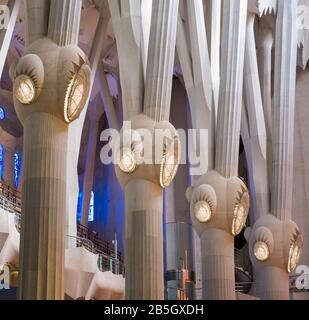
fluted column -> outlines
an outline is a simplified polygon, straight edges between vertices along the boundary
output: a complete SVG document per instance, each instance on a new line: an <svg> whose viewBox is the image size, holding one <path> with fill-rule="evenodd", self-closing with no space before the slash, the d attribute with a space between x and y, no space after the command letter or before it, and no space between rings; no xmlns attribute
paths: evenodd
<svg viewBox="0 0 309 320"><path fill-rule="evenodd" d="M293 272L298 264L303 240L297 225L292 220L293 168L294 113L295 99L297 46L296 13L297 1L289 1L277 0L278 7L276 31L275 68L274 105L272 115L272 146L273 150L271 171L272 175L271 188L271 214L260 217L255 223L252 231L246 231L249 242L250 257L256 271L258 293L261 299L274 300L284 300L289 299L289 272ZM259 243L268 248L268 256L262 257L254 250ZM265 45L269 55L271 48L271 39L267 38Z"/></svg>
<svg viewBox="0 0 309 320"><path fill-rule="evenodd" d="M151 118L157 121L165 120L169 120L171 97L175 51L178 12L179 0L158 0L153 1L152 18L148 56L148 60L144 107L144 113Z"/></svg>
<svg viewBox="0 0 309 320"><path fill-rule="evenodd" d="M226 177L238 176L238 166L239 150L240 132L241 114L242 104L244 56L245 50L246 21L247 13L247 0L223 0L223 26L222 45L221 49L222 55L221 66L222 64L218 117L218 123L216 145L216 161L215 166L219 173Z"/></svg>
<svg viewBox="0 0 309 320"><path fill-rule="evenodd" d="M80 23L80 17L82 5L82 0L50 0L50 13L48 29L48 37L54 41L61 46L69 44L76 44L78 43Z"/></svg>
<svg viewBox="0 0 309 320"><path fill-rule="evenodd" d="M125 255L126 277L126 300L164 300L164 282L163 239L163 216L162 212L163 194L162 188L156 184L145 180L132 180L125 188L126 223L125 230Z"/></svg>
<svg viewBox="0 0 309 320"><path fill-rule="evenodd" d="M81 221L84 226L88 226L88 220L89 206L91 197L91 193L93 189L94 176L95 170L95 164L97 145L99 133L99 124L100 118L103 113L103 108L100 97L94 103L92 107L89 111L90 124L89 131L86 159L84 175L83 188L82 213L82 219Z"/></svg>
<svg viewBox="0 0 309 320"><path fill-rule="evenodd" d="M203 274L203 295L205 299L210 300L236 300L235 287L235 277L234 248L234 237L223 230L217 229L210 229L202 235L201 239L202 261L203 266L202 270Z"/></svg>
<svg viewBox="0 0 309 320"><path fill-rule="evenodd" d="M20 282L18 294L19 299L43 300L64 299L64 253L65 233L67 210L67 204L71 200L68 186L67 173L68 165L72 168L77 168L77 160L68 162L68 152L69 128L79 116L83 109L89 93L90 68L85 54L73 43L60 46L54 41L44 36L45 30L38 17L34 15L35 21L31 22L34 34L30 34L30 39L34 40L17 63L11 66L10 73L14 88L14 105L18 117L24 127L23 174L21 243L20 266ZM75 94L76 87L82 83L83 90L79 103L71 98ZM26 97L22 83L25 79L34 84L28 88L32 95ZM36 8L29 6L27 12L29 21L34 11L39 15ZM35 1L41 14L41 8L39 3ZM82 79L81 83L77 83L75 79ZM61 27L71 30L68 25ZM76 210L73 217L76 222ZM63 10L63 14L71 14ZM44 38L37 39L39 35ZM79 15L75 19L79 21Z"/></svg>
<svg viewBox="0 0 309 320"><path fill-rule="evenodd" d="M296 7L297 4L295 0L290 1L278 0L278 7L276 34L275 63L275 88L274 101L273 124L273 132L272 187L272 191L271 212L278 218L282 220L291 219L292 211L293 177L294 116L296 77L297 39L296 18L297 20Z"/></svg>
<svg viewBox="0 0 309 320"><path fill-rule="evenodd" d="M64 299L64 241L66 198L66 152L68 140L67 128L64 122L51 115L43 113L33 113L24 123L24 165L22 211L21 244L20 269L19 299L25 300L29 299L44 300Z"/></svg>
<svg viewBox="0 0 309 320"><path fill-rule="evenodd" d="M220 51L221 29L221 24L222 0L211 0L203 3L206 7L206 17L207 35L208 45L210 52L211 71L212 77L213 88L214 98L214 108L217 114L219 98L220 80Z"/></svg>
<svg viewBox="0 0 309 320"><path fill-rule="evenodd" d="M262 101L261 89L259 77L255 37L254 31L255 13L249 13L247 18L246 41L245 57L244 80L244 93L247 112L243 110L248 116L249 141L246 141L242 136L246 151L246 156L251 158L252 165L251 170L252 184L254 187L252 191L252 202L251 207L254 212L254 216L257 217L264 214L268 214L269 210L269 191L267 165L267 138L264 113Z"/></svg>
<svg viewBox="0 0 309 320"><path fill-rule="evenodd" d="M26 43L28 45L30 45L37 40L43 37L47 36L48 30L48 26L50 7L50 0L26 0L25 3L25 10L27 11L26 20L27 24Z"/></svg>
<svg viewBox="0 0 309 320"><path fill-rule="evenodd" d="M286 271L281 268L273 266L269 266L260 270L256 273L257 277L256 281L257 283L257 291L259 296L264 300L289 300L289 275Z"/></svg>
<svg viewBox="0 0 309 320"><path fill-rule="evenodd" d="M216 148L215 171L210 171L199 179L187 192L187 197L191 204L191 215L194 226L201 239L202 256L203 294L204 299L236 300L235 289L234 258L234 236L240 233L243 228L249 209L249 197L247 188L238 177L239 143L242 105L244 60L245 50L245 35L247 12L247 0L224 0L222 4L223 12L223 22L221 50L222 54L221 63L222 67L218 113L218 125L216 135ZM242 206L245 216L237 218L239 224L235 227L235 219L239 212L238 206ZM208 217L203 217L205 211L200 206L207 208Z"/></svg>
<svg viewBox="0 0 309 320"><path fill-rule="evenodd" d="M124 120L131 120L132 128L148 130L153 138L157 126L162 129L171 130L173 138L177 136L173 127L168 123L171 97L175 53L177 20L179 0L158 0L153 3L147 70L146 89L144 93L143 68L141 41L142 30L140 1L130 0L118 2L111 0L109 1L117 42L120 65L120 75L124 108ZM148 141L128 144L124 146L129 157L136 165L126 170L118 165L115 166L118 179L122 186L125 194L126 214L126 251L125 255L126 267L126 299L164 299L163 267L163 189L169 185L164 183L159 173L161 164L162 174L165 164L159 163L158 158L147 159L151 162L136 163L140 153L135 149L137 145L154 143L154 141ZM162 152L159 145L144 145L146 149L150 147L157 151ZM125 127L123 129L127 137L132 135ZM161 153L160 161L166 156ZM166 120L161 124L159 120ZM167 148L171 144L165 144Z"/></svg>

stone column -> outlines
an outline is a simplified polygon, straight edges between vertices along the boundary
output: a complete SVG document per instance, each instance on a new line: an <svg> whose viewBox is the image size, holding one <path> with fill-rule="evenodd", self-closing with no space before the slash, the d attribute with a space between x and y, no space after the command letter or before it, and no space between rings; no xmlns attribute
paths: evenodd
<svg viewBox="0 0 309 320"><path fill-rule="evenodd" d="M48 30L48 26L50 6L50 0L26 0L25 3L25 9L27 13L26 18L27 27L26 40L26 45L29 45L35 41L43 37L47 36Z"/></svg>
<svg viewBox="0 0 309 320"><path fill-rule="evenodd" d="M156 129L169 129L173 137L176 137L175 129L168 123L170 107L172 85L178 9L179 0L159 0L153 2L152 18L147 66L147 77L144 99L144 114L141 114L143 97L142 92L144 87L141 56L142 52L139 40L142 32L140 2L131 0L123 2L124 6L120 6L115 1L110 0L110 4L114 28L116 32L118 51L120 55L120 70L124 109L124 120L130 120L135 130L146 129L154 139L154 133ZM125 193L126 217L126 250L125 254L126 276L126 299L157 299L162 300L164 296L163 263L163 188L167 187L173 179L176 173L178 158L174 164L173 174L168 182L163 181L163 174L165 166L161 159L167 159L160 145L153 144L154 140L149 140L143 143L137 142L123 146L126 153L126 159L135 164L132 168L121 170L119 165L116 166L117 175ZM161 157L148 158L148 163L137 164L136 158L140 152L136 147L142 144L146 148L152 148L160 153ZM127 14L124 20L124 12L131 13L135 13L134 18ZM136 54L127 55L128 49ZM125 135L131 135L123 128ZM133 44L131 42L133 34L135 36ZM128 61L128 57L132 60L133 55L134 61ZM134 23L128 26L130 22ZM169 148L170 144L165 146Z"/></svg>
<svg viewBox="0 0 309 320"><path fill-rule="evenodd" d="M19 299L24 300L32 299L39 300L60 300L64 298L64 243L66 196L66 152L68 140L67 127L65 123L52 115L41 113L34 113L24 121L24 170L22 204L22 229L21 234Z"/></svg>
<svg viewBox="0 0 309 320"><path fill-rule="evenodd" d="M148 59L145 94L144 109L144 113L151 118L157 121L165 120L169 121L173 76L175 52L178 12L179 0L158 0L153 2L151 27L149 44Z"/></svg>
<svg viewBox="0 0 309 320"><path fill-rule="evenodd" d="M275 87L274 100L273 123L273 131L272 186L272 191L271 212L278 218L282 220L291 219L292 215L293 173L294 120L295 100L297 50L297 35L296 22L297 16L296 11L297 1L294 0L290 1L278 0L278 7L276 34L275 61Z"/></svg>
<svg viewBox="0 0 309 320"><path fill-rule="evenodd" d="M288 1L278 0L278 8L276 28L274 108L272 115L272 145L273 149L272 160L271 205L271 214L261 217L254 225L252 230L246 231L248 240L251 260L257 272L260 299L275 300L289 300L289 272L294 271L299 261L303 240L297 225L291 221L292 215L293 171L294 112L295 104L296 69L297 46L296 13L297 1Z"/></svg>
<svg viewBox="0 0 309 320"><path fill-rule="evenodd" d="M202 264L203 286L203 296L208 300L236 300L235 291L235 275L234 252L234 238L231 234L219 229L211 229L201 235Z"/></svg>
<svg viewBox="0 0 309 320"><path fill-rule="evenodd" d="M257 218L261 215L269 213L269 191L267 165L267 138L265 121L259 77L254 29L255 13L249 13L247 19L246 42L245 57L244 80L244 92L246 109L243 110L244 114L243 117L247 117L249 134L249 141L246 140L246 135L242 136L246 151L246 157L252 164L251 170L252 184L252 200L251 207L253 215Z"/></svg>
<svg viewBox="0 0 309 320"><path fill-rule="evenodd" d="M20 281L18 299L51 300L64 298L64 250L66 213L68 193L67 188L67 167L69 136L69 124L73 123L80 115L88 98L90 83L90 69L85 55L79 48L73 45L60 47L53 41L45 37L32 42L27 48L25 54L16 64L11 66L10 73L13 82L15 111L24 127L24 143L23 158L24 162L22 204L22 213L20 265ZM74 100L75 90L80 89L80 84L84 88L80 101ZM78 166L75 161L71 166ZM29 8L30 17L32 11Z"/></svg>
<svg viewBox="0 0 309 320"><path fill-rule="evenodd" d="M213 85L214 101L214 108L217 114L218 109L220 82L220 51L221 29L221 17L222 7L221 0L212 0L204 2L206 14L205 13L206 18L207 36L208 43L208 47L210 51L210 57L212 80Z"/></svg>
<svg viewBox="0 0 309 320"><path fill-rule="evenodd" d="M164 300L164 275L163 246L163 189L171 184L177 169L177 163L175 163L173 171L174 173L168 181L163 180L165 168L163 158L167 160L167 156L163 151L163 143L170 153L172 144L178 137L176 131L167 121L158 123L144 115L140 115L131 120L131 129L123 127L122 132L123 141L113 150L116 157L116 174L125 194L125 257L126 279L126 300ZM170 135L165 142L162 137L155 142L155 133L157 129L167 130ZM139 155L143 145L146 150L143 158ZM140 139L139 131L143 130L145 140ZM156 155L149 153L149 148L156 151ZM127 138L132 135L132 139Z"/></svg>
<svg viewBox="0 0 309 320"><path fill-rule="evenodd" d="M79 33L80 23L80 19L82 4L82 0L50 0L50 12L48 30L48 37L52 40L56 42L60 46L64 46L70 44L78 44Z"/></svg>
<svg viewBox="0 0 309 320"><path fill-rule="evenodd" d="M241 116L243 94L243 78L244 62L245 44L246 28L247 6L247 0L234 1L225 0L223 3L223 30L221 51L222 55L221 66L222 64L218 117L218 124L216 142L216 157L215 166L217 171L226 177L238 176L238 166Z"/></svg>
<svg viewBox="0 0 309 320"><path fill-rule="evenodd" d="M272 51L274 43L273 31L270 29L262 29L261 31L258 52L260 81L265 121L267 136L267 155L268 177L270 184L272 172L272 112L273 107L272 90Z"/></svg>
<svg viewBox="0 0 309 320"><path fill-rule="evenodd" d="M145 180L133 180L124 188L125 194L126 220L125 233L125 255L126 277L126 299L159 300L164 299L164 291L163 234L163 216L162 212L163 196L163 190L159 185Z"/></svg>
<svg viewBox="0 0 309 320"><path fill-rule="evenodd" d="M240 233L247 219L249 207L249 196L247 188L238 177L238 166L240 131L242 104L242 97L245 45L245 35L247 11L247 1L226 0L222 2L223 13L222 58L221 63L222 67L218 114L218 124L216 136L216 151L215 168L197 180L187 191L187 197L190 202L192 221L201 239L202 255L203 293L204 299L215 300L236 300L235 288L234 259L234 237Z"/></svg>
<svg viewBox="0 0 309 320"><path fill-rule="evenodd" d="M266 127L269 137L271 137L271 132L272 122L271 124L272 116L272 52L274 41L273 33L271 29L262 29L260 35L258 52L259 66L259 72L264 112L265 113Z"/></svg>
<svg viewBox="0 0 309 320"><path fill-rule="evenodd" d="M88 139L87 151L85 167L84 175L83 188L82 213L82 219L81 221L82 225L87 226L88 224L89 202L90 204L91 193L93 190L94 177L95 169L95 164L96 154L99 132L99 122L101 117L103 113L103 108L100 97L95 100L92 106L89 110L89 115L90 123Z"/></svg>

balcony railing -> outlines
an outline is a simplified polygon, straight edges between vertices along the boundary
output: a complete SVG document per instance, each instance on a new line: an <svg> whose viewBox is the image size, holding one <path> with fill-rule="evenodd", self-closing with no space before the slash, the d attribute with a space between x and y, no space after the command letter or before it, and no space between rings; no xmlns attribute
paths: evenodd
<svg viewBox="0 0 309 320"><path fill-rule="evenodd" d="M98 266L101 271L110 271L116 274L124 274L124 260L122 254L118 251L116 256L114 247L107 241L100 237L98 233L78 223L77 230L77 237L71 236L67 236L66 241L72 244L76 247L83 247L90 252L98 255ZM0 207L7 212L15 214L15 224L16 228L20 233L21 225L21 194L15 190L0 182Z"/></svg>
<svg viewBox="0 0 309 320"><path fill-rule="evenodd" d="M21 194L17 191L14 189L0 182L0 207L2 207L5 211L13 213L21 213Z"/></svg>

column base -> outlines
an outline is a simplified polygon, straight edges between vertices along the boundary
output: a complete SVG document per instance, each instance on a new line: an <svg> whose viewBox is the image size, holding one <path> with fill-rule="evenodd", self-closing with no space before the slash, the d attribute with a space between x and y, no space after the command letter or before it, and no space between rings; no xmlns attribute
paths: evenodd
<svg viewBox="0 0 309 320"><path fill-rule="evenodd" d="M163 255L163 193L162 188L155 184L145 180L131 180L125 188L126 224L125 262L126 296L126 300L164 300L164 278Z"/></svg>
<svg viewBox="0 0 309 320"><path fill-rule="evenodd" d="M234 251L234 237L223 230L217 229L207 229L201 237L202 257L203 279L203 298L206 300L236 300L235 285L235 274Z"/></svg>

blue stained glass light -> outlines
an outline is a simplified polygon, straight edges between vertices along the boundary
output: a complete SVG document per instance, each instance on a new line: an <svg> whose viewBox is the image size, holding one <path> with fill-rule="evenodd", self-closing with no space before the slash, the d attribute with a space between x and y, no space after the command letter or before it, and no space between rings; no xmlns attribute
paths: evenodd
<svg viewBox="0 0 309 320"><path fill-rule="evenodd" d="M4 177L4 165L5 153L4 148L2 144L0 144L0 181L3 181Z"/></svg>
<svg viewBox="0 0 309 320"><path fill-rule="evenodd" d="M0 120L4 120L5 118L5 112L3 108L4 107L0 107Z"/></svg>
<svg viewBox="0 0 309 320"><path fill-rule="evenodd" d="M14 156L14 167L15 183L15 188L18 188L19 182L20 173L21 169L21 156L17 153L15 153Z"/></svg>
<svg viewBox="0 0 309 320"><path fill-rule="evenodd" d="M89 222L93 222L94 220L94 192L91 192L90 204L89 205L88 221Z"/></svg>

